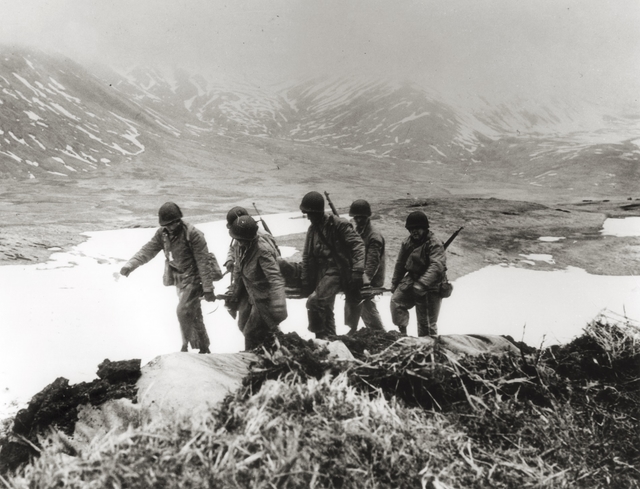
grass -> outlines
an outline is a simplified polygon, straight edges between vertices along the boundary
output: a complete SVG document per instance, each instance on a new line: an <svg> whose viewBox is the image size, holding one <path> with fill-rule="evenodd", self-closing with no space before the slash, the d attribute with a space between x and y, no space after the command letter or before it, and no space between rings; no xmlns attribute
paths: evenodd
<svg viewBox="0 0 640 489"><path fill-rule="evenodd" d="M0 481L5 487L30 489L56 487L83 488L193 487L270 488L382 488L389 487L446 488L541 487L640 487L640 368L639 329L628 323L609 323L599 320L586 327L584 334L567 345L519 355L492 356L486 355L453 358L432 345L408 346L390 335L385 342L378 338L361 348L357 361L345 364L330 360L325 351L292 335L281 336L272 348L265 350L260 363L239 391L229 397L213 412L199 419L171 420L97 438L72 456L62 436L54 432L42 441L41 457Z"/></svg>

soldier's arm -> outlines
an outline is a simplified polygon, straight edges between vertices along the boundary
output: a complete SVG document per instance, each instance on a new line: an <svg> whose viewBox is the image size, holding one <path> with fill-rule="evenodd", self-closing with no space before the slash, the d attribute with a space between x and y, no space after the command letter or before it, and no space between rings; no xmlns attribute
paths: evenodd
<svg viewBox="0 0 640 489"><path fill-rule="evenodd" d="M278 264L276 256L272 253L270 251L261 249L258 260L261 268L266 277L271 289L277 289L281 288L284 289L285 283Z"/></svg>
<svg viewBox="0 0 640 489"><path fill-rule="evenodd" d="M375 236L369 241L369 245L366 251L366 259L364 272L369 279L373 278L377 272L379 268L382 254L383 247L383 243L379 237Z"/></svg>
<svg viewBox="0 0 640 489"><path fill-rule="evenodd" d="M428 244L429 260L429 264L426 270L417 281L427 289L433 288L441 282L446 270L446 256L444 247L441 241L437 239L432 239Z"/></svg>
<svg viewBox="0 0 640 489"><path fill-rule="evenodd" d="M208 257L209 252L205 237L203 233L195 228L191 231L190 240L191 246L203 287L203 293L211 292L214 290L213 281L213 274Z"/></svg>
<svg viewBox="0 0 640 489"><path fill-rule="evenodd" d="M394 271L391 284L393 288L397 287L402 279L406 273L405 265L406 259L406 240L401 245L394 267Z"/></svg>
<svg viewBox="0 0 640 489"><path fill-rule="evenodd" d="M309 270L309 262L310 258L309 255L309 251L311 244L311 236L312 231L310 227L306 234L305 241L303 249L302 258L300 267L301 273L301 281L304 287L309 287L309 278L308 274Z"/></svg>
<svg viewBox="0 0 640 489"><path fill-rule="evenodd" d="M345 221L339 223L339 230L343 237L344 241L350 249L351 253L351 267L352 271L356 271L363 272L365 268L365 246L361 237L349 222Z"/></svg>
<svg viewBox="0 0 640 489"><path fill-rule="evenodd" d="M230 263L232 267L235 263L235 253L234 248L235 240L232 240L227 253L224 265L227 269L229 269L229 265Z"/></svg>
<svg viewBox="0 0 640 489"><path fill-rule="evenodd" d="M162 230L160 227L154 235L126 264L130 268L131 272L140 266L145 264L155 257L159 252L163 250Z"/></svg>

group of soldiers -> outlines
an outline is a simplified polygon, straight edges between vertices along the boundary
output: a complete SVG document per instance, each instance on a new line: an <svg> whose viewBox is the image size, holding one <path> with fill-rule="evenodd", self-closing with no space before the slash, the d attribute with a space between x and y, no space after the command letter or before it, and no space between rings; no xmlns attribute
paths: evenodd
<svg viewBox="0 0 640 489"><path fill-rule="evenodd" d="M385 239L371 222L371 208L369 202L359 199L351 204L349 213L355 224L338 216L331 202L332 213L325 212L325 197L318 192L311 191L302 198L300 209L310 221L300 263L283 259L273 235L260 229L255 219L242 207L234 207L227 213L227 227L232 240L222 273L215 257L209 252L203 232L182 220L183 214L177 204L168 201L159 208L159 228L154 235L120 270L124 277L163 251L165 256L164 284L176 286L178 296L177 314L182 336L182 351L188 351L189 345L203 353L209 353L210 342L204 323L200 300L224 300L226 309L236 319L245 339L245 350L252 350L270 340L279 329L279 324L287 318L287 294L294 289L297 297L307 298L308 329L322 340L336 335L334 308L337 294L343 292L345 297L344 321L352 333L356 331L361 318L368 329L385 331L375 300L376 295L386 290L392 293L390 305L392 321L402 334L406 335L410 309L415 306L419 336L436 336L441 300L452 292L446 276L445 245L430 231L428 216L422 211L411 212L406 219L405 226L409 234L403 241L396 261L390 288L384 290L385 274ZM231 274L230 286L225 294L215 295L213 282L221 279L227 273Z"/></svg>

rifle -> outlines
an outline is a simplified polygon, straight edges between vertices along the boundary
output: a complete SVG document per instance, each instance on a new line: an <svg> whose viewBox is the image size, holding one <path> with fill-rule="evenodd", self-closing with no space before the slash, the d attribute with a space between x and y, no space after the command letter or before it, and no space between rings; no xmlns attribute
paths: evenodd
<svg viewBox="0 0 640 489"><path fill-rule="evenodd" d="M259 221L262 222L263 225L265 229L269 234L273 235L267 224L261 216L259 211L254 202L253 205L253 206L259 218Z"/></svg>
<svg viewBox="0 0 640 489"><path fill-rule="evenodd" d="M329 196L329 194L326 190L324 193L327 199L327 201L332 211L335 216L339 217L339 215L336 209Z"/></svg>
<svg viewBox="0 0 640 489"><path fill-rule="evenodd" d="M444 249L446 250L448 247L453 241L464 227L460 227L457 231L454 232L444 244Z"/></svg>
<svg viewBox="0 0 640 489"><path fill-rule="evenodd" d="M366 286L361 289L360 293L362 301L372 298L377 295L380 295L386 292L391 292L391 289L382 287L376 287Z"/></svg>

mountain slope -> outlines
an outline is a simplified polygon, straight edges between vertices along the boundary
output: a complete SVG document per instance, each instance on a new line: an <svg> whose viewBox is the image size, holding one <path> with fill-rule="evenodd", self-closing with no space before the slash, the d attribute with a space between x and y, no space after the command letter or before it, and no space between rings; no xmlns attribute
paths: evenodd
<svg viewBox="0 0 640 489"><path fill-rule="evenodd" d="M4 177L27 178L58 176L62 177L75 176L131 159L141 154L145 149L144 137L151 131L164 131L163 125L150 117L136 105L79 65L66 58L58 58L21 50L5 50L0 57L0 108L2 116L0 126L0 172Z"/></svg>
<svg viewBox="0 0 640 489"><path fill-rule="evenodd" d="M355 78L318 78L276 86L265 86L224 76L206 77L180 70L137 67L124 73L85 68L70 60L27 51L5 50L0 59L0 174L16 178L64 178L81 176L122 162L154 160L140 156L152 146L159 151L153 154L171 154L179 139L205 148L217 158L224 155L220 137L260 146L259 140L271 139L286 160L299 144L389 163L397 161L422 165L444 165L468 177L534 187L569 188L579 179L582 191L633 192L640 175L640 115L616 114L585 100L527 100L491 101L475 95L438 93L414 83Z"/></svg>

